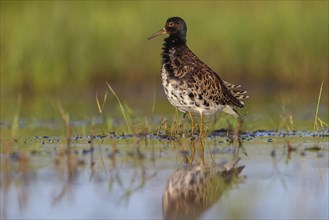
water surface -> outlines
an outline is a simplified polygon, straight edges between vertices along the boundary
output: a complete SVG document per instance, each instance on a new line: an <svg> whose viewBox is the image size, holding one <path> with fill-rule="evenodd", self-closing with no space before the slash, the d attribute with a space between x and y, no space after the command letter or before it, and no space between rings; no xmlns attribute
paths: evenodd
<svg viewBox="0 0 329 220"><path fill-rule="evenodd" d="M245 134L242 144L247 154L235 143L230 144L220 131L203 140L204 153L198 140L192 141L188 138L170 140L153 135L146 136L134 135L118 135L108 134L95 136L72 136L68 147L66 138L61 136L29 137L19 137L11 145L3 145L4 150L1 156L1 216L10 219L52 219L56 218L75 219L119 218L132 219L164 219L163 206L163 196L171 176L179 169L190 164L220 164L229 163L240 156L240 160L236 166L245 166L235 182L223 186L215 200L193 217L205 219L249 218L253 219L276 218L291 218L324 219L328 218L328 131L323 132L321 138L317 133L297 132L293 133L261 131Z"/></svg>

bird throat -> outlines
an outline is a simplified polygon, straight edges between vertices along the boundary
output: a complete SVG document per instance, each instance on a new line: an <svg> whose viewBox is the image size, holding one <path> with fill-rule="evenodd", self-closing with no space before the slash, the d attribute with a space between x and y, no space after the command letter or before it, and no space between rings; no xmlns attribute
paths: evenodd
<svg viewBox="0 0 329 220"><path fill-rule="evenodd" d="M162 63L169 73L172 72L172 63L174 59L178 57L180 53L178 52L182 50L182 48L186 47L186 40L177 34L175 35L171 35L168 37L164 39L164 43L162 49Z"/></svg>
<svg viewBox="0 0 329 220"><path fill-rule="evenodd" d="M183 45L186 45L186 38L177 33L178 34L171 35L164 39L164 42L163 46L166 47L179 47Z"/></svg>

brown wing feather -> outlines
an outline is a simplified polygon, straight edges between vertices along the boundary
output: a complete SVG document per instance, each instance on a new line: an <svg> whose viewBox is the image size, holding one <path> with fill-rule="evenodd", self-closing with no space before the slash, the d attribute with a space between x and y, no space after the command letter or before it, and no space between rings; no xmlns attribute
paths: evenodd
<svg viewBox="0 0 329 220"><path fill-rule="evenodd" d="M192 51L187 48L188 52L183 54L187 54L190 56L182 56L181 59L188 59L190 65L182 67L180 71L183 74L179 74L180 78L184 78L188 83L194 84L193 87L197 87L203 96L208 96L208 100L213 100L216 104L229 105L242 108L243 106L243 102L239 100L239 93L232 92L231 88L237 88L237 86L228 83L223 81L215 72L199 59ZM230 86L229 89L226 85Z"/></svg>

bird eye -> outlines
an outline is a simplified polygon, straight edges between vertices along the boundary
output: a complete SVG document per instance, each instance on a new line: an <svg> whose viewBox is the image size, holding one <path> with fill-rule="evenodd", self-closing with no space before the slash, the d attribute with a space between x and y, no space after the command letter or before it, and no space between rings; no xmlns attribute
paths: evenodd
<svg viewBox="0 0 329 220"><path fill-rule="evenodd" d="M169 27L173 27L174 25L174 23L173 22L169 22L168 25Z"/></svg>

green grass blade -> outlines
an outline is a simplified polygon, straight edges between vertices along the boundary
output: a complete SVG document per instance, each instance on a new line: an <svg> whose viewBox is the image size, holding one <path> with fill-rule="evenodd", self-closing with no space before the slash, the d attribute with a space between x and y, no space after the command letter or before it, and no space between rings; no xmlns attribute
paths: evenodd
<svg viewBox="0 0 329 220"><path fill-rule="evenodd" d="M320 91L319 92L317 105L315 114L314 123L314 128L313 126L314 131L318 130L318 123L317 125L318 118L318 114L320 102L322 94L322 91L324 80L323 80L320 87Z"/></svg>
<svg viewBox="0 0 329 220"><path fill-rule="evenodd" d="M119 104L121 111L122 114L124 118L125 122L127 126L128 132L132 131L131 130L129 125L128 120L126 116L126 114L122 104L119 98L112 88L109 84L110 83L106 82L107 85L110 90L113 94L117 100Z"/></svg>

